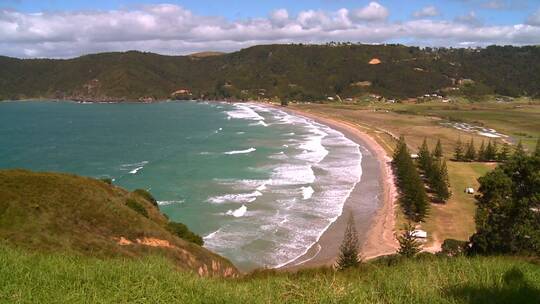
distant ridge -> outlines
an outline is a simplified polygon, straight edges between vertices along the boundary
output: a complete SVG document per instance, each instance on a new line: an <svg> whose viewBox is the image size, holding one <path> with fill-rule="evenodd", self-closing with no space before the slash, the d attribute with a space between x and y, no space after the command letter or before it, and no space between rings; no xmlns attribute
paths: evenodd
<svg viewBox="0 0 540 304"><path fill-rule="evenodd" d="M214 56L218 56L226 54L227 53L222 52L212 51L205 51L203 52L199 52L190 54L187 56L201 58Z"/></svg>
<svg viewBox="0 0 540 304"><path fill-rule="evenodd" d="M241 100L275 98L290 100L313 101L325 100L329 97L339 95L341 99L370 95L396 99L406 99L426 95L462 95L473 99L488 95L521 96L540 97L540 47L490 46L484 49L422 48L399 45L372 45L350 44L300 45L264 45L252 47L231 53L205 52L184 56L167 56L136 51L94 54L66 60L0 58L0 99L49 98L100 101L138 100L145 101L171 98L173 92L181 90L187 93L174 98L185 99L219 99L228 98ZM380 64L370 64L375 57Z"/></svg>

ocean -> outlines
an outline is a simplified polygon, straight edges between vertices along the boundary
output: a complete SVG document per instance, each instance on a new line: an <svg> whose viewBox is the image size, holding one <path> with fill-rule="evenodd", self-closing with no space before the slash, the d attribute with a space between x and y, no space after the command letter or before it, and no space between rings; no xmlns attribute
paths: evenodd
<svg viewBox="0 0 540 304"><path fill-rule="evenodd" d="M241 269L248 270L258 267L274 267L282 265L303 254L341 213L343 204L362 175L360 147L337 131L308 119L289 114L282 110L254 104L241 104L190 102L177 102L104 104L44 101L34 102L0 102L0 169L23 168L39 171L67 172L97 178L112 178L115 184L130 190L140 188L149 190L159 202L160 208L172 220L184 223L194 231L204 237L206 247L228 258Z"/></svg>

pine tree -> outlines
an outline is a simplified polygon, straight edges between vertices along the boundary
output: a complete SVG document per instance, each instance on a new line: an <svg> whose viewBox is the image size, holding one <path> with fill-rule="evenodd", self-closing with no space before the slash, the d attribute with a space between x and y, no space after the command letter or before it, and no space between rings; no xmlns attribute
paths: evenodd
<svg viewBox="0 0 540 304"><path fill-rule="evenodd" d="M464 156L463 153L464 153L463 149L463 145L461 139L462 138L458 138L458 140L456 144L456 147L454 151L454 159L457 161L463 161Z"/></svg>
<svg viewBox="0 0 540 304"><path fill-rule="evenodd" d="M521 158L525 156L527 156L526 155L521 139L518 143L518 144L515 149L513 156L515 158Z"/></svg>
<svg viewBox="0 0 540 304"><path fill-rule="evenodd" d="M497 141L494 141L492 145L492 152L491 159L489 160L495 161L497 160L498 152L498 146Z"/></svg>
<svg viewBox="0 0 540 304"><path fill-rule="evenodd" d="M496 150L491 140L488 143L484 152L484 160L486 161L490 161L495 160L496 154Z"/></svg>
<svg viewBox="0 0 540 304"><path fill-rule="evenodd" d="M441 202L446 202L450 197L449 185L448 172L447 165L445 160L444 160L436 165L437 171L436 177L434 181L433 188L435 192L436 199Z"/></svg>
<svg viewBox="0 0 540 304"><path fill-rule="evenodd" d="M342 243L340 247L340 254L338 258L337 264L337 268L341 270L359 265L360 261L358 254L359 241L356 229L353 215L351 214L349 217L346 229L344 234L344 238Z"/></svg>
<svg viewBox="0 0 540 304"><path fill-rule="evenodd" d="M418 158L418 163L421 169L422 170L423 170L427 177L429 175L429 171L431 166L432 158L430 154L429 148L427 144L427 140L425 138L422 145L419 149Z"/></svg>
<svg viewBox="0 0 540 304"><path fill-rule="evenodd" d="M476 153L474 143L474 141L471 137L471 140L468 145L467 148L465 155L465 159L468 161L472 161L476 160Z"/></svg>
<svg viewBox="0 0 540 304"><path fill-rule="evenodd" d="M433 153L433 156L437 158L441 158L443 156L443 152L442 145L440 139L438 139L435 149Z"/></svg>
<svg viewBox="0 0 540 304"><path fill-rule="evenodd" d="M420 247L421 245L416 239L414 235L414 227L410 222L404 226L404 230L402 234L398 237L398 241L400 245L398 252L398 254L406 257L411 258L421 251Z"/></svg>
<svg viewBox="0 0 540 304"><path fill-rule="evenodd" d="M501 150L498 154L498 160L502 162L506 161L509 159L510 153L510 147L508 143L504 143Z"/></svg>
<svg viewBox="0 0 540 304"><path fill-rule="evenodd" d="M485 145L483 140L482 142L479 149L478 148L477 158L479 162L485 161Z"/></svg>
<svg viewBox="0 0 540 304"><path fill-rule="evenodd" d="M394 153L394 158L392 162L396 172L397 180L397 185L400 191L400 195L399 200L402 207L407 218L417 221L423 221L427 214L428 208L429 207L424 184L419 174L416 166L410 156L404 137L401 136L397 144Z"/></svg>

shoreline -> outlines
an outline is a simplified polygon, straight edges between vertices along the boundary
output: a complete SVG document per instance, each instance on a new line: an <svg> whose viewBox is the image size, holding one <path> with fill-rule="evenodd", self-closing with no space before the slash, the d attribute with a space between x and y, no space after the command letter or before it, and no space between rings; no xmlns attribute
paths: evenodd
<svg viewBox="0 0 540 304"><path fill-rule="evenodd" d="M362 176L360 180L355 186L344 204L341 215L324 231L318 241L313 244L303 255L276 269L281 270L295 270L299 269L334 265L339 253L339 247L342 241L349 214L353 214L359 238L361 242L359 252L363 260L368 260L381 256L395 253L398 247L397 241L394 235L395 217L395 200L398 194L393 181L393 174L389 163L391 159L383 148L368 134L359 130L353 125L344 121L296 109L284 108L264 103L264 105L275 107L295 115L302 116L341 132L348 138L359 145L362 153ZM378 203L373 204L374 198Z"/></svg>

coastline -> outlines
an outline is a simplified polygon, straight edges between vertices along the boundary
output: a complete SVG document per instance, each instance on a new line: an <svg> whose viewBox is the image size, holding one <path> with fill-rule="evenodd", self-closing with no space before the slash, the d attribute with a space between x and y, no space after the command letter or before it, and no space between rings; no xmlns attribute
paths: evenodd
<svg viewBox="0 0 540 304"><path fill-rule="evenodd" d="M289 263L278 268L282 270L294 270L306 268L334 265L339 253L339 248L341 244L349 215L353 214L361 245L359 252L362 259L367 260L397 252L398 245L394 235L395 217L395 201L397 194L393 179L393 174L389 163L391 159L383 148L368 134L359 130L353 125L344 121L296 109L276 107L294 115L305 117L334 129L342 133L348 138L359 145L362 153L362 179L357 183L344 204L342 214L323 233L317 242L312 245L305 253ZM277 107L272 105L265 104L263 105ZM377 201L374 205L373 200Z"/></svg>

